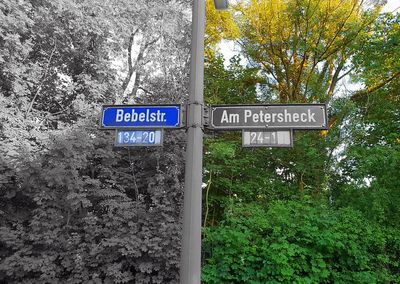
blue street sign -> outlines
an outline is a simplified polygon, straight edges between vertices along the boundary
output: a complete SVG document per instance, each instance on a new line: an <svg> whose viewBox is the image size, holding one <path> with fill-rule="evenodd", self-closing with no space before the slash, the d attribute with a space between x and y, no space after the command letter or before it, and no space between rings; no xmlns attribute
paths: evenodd
<svg viewBox="0 0 400 284"><path fill-rule="evenodd" d="M116 129L116 135L115 146L119 147L132 146L161 146L163 141L162 136L163 129L143 130L122 130Z"/></svg>
<svg viewBox="0 0 400 284"><path fill-rule="evenodd" d="M181 127L181 105L163 105L159 106L155 105L107 105L102 108L101 128L106 129L135 128L177 128Z"/></svg>

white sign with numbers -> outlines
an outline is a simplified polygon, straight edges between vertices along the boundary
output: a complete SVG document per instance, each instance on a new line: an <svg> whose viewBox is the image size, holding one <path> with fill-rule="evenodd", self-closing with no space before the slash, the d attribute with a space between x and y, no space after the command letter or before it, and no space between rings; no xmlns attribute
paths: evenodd
<svg viewBox="0 0 400 284"><path fill-rule="evenodd" d="M292 130L242 130L242 146L245 147L293 147L293 135Z"/></svg>

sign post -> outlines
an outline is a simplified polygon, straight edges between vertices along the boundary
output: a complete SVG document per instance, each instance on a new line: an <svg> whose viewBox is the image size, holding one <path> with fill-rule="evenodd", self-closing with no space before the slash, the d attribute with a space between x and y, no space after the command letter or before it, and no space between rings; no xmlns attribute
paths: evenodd
<svg viewBox="0 0 400 284"><path fill-rule="evenodd" d="M203 132L202 128L203 112L204 50L205 16L205 1L200 1L193 1L192 22L192 31L189 85L190 89L187 111L187 141L185 171L184 200L183 225L183 230L180 269L180 284L200 284L201 276L201 241L202 179Z"/></svg>

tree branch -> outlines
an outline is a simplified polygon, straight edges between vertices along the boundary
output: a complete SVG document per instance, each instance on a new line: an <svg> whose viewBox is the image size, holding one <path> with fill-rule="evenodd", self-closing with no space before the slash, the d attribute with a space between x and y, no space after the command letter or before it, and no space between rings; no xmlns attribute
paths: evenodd
<svg viewBox="0 0 400 284"><path fill-rule="evenodd" d="M128 73L124 81L122 86L123 90L125 90L129 83L131 77L133 73L132 53L133 44L135 35L136 35L139 30L140 29L136 29L131 35L129 39L128 48L128 59L127 57L128 65Z"/></svg>
<svg viewBox="0 0 400 284"><path fill-rule="evenodd" d="M345 60L346 59L342 58L341 59L339 62L338 66L335 71L332 77L331 76L331 81L329 85L329 88L327 94L328 98L332 96L335 88L341 77L339 79L339 75L344 66L345 62Z"/></svg>
<svg viewBox="0 0 400 284"><path fill-rule="evenodd" d="M148 90L144 88L139 86L138 89L142 90L143 91L147 94L154 95L154 93L150 91L148 91Z"/></svg>
<svg viewBox="0 0 400 284"><path fill-rule="evenodd" d="M56 49L56 42L54 39L54 46L52 50L46 65L45 72L43 76L36 92L31 102L30 103L28 108L25 114L25 118L27 118L28 114L29 114L33 107L33 105L36 99L40 93L42 87L45 79L46 79L50 66L52 58Z"/></svg>
<svg viewBox="0 0 400 284"><path fill-rule="evenodd" d="M359 91L355 93L351 96L351 100L353 100L354 101L359 99L364 96L372 93L383 87L392 81L397 78L400 78L400 71L398 72L397 72L388 78L376 85L371 87L364 90Z"/></svg>

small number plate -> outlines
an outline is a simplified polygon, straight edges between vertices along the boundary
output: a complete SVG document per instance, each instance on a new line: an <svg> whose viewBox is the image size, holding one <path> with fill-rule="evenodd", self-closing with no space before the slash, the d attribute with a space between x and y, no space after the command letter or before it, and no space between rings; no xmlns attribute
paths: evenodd
<svg viewBox="0 0 400 284"><path fill-rule="evenodd" d="M134 146L161 146L163 141L163 129L149 130L124 130L116 129L116 135L115 146L119 147Z"/></svg>
<svg viewBox="0 0 400 284"><path fill-rule="evenodd" d="M293 130L242 130L242 146L245 147L293 147Z"/></svg>

